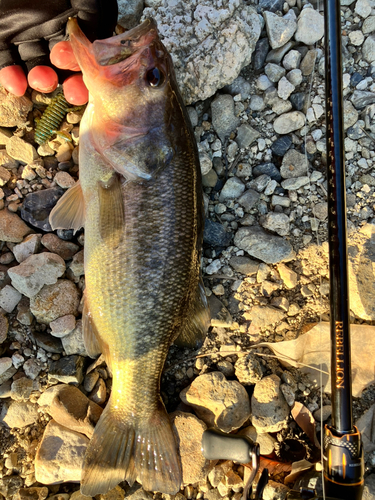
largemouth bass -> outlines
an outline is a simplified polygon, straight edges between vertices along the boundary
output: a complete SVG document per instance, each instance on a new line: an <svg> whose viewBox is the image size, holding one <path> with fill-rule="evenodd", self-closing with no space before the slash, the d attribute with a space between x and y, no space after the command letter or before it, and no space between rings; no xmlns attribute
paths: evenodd
<svg viewBox="0 0 375 500"><path fill-rule="evenodd" d="M83 313L84 340L89 355L94 358L102 352L113 375L112 392L87 449L82 471L81 492L88 496L105 493L122 481L139 481L146 490L175 494L181 487L181 467L176 443L168 416L160 396L160 378L170 344L178 337L182 343L194 346L205 336L209 316L200 274L200 257L203 227L203 207L199 160L192 128L177 87L171 58L159 39L155 22L150 20L121 35L90 43L72 18L67 25L71 42L90 94L89 102L81 123L79 182L64 195L51 213L50 221L53 228L85 228L85 299Z"/></svg>

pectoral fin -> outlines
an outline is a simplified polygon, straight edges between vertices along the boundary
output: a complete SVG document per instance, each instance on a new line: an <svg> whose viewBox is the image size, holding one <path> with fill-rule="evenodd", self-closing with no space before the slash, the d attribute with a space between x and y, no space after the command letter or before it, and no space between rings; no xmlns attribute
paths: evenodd
<svg viewBox="0 0 375 500"><path fill-rule="evenodd" d="M183 347L198 348L203 344L210 323L211 317L202 279L201 277L196 293L195 298L189 310L187 319L181 332L174 342L177 346Z"/></svg>
<svg viewBox="0 0 375 500"><path fill-rule="evenodd" d="M75 185L68 190L59 200L51 212L49 218L50 225L54 229L74 229L75 232L84 226L85 215L84 202L81 186L79 180Z"/></svg>
<svg viewBox="0 0 375 500"><path fill-rule="evenodd" d="M107 245L110 248L114 249L118 247L124 236L125 220L124 206L121 186L121 182L118 175L115 173L107 183L99 182L99 194L100 216L99 227L100 235Z"/></svg>

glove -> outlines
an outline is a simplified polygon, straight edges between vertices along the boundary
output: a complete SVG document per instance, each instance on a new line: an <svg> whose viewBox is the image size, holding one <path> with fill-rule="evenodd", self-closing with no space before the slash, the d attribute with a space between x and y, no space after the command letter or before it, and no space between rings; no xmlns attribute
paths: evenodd
<svg viewBox="0 0 375 500"><path fill-rule="evenodd" d="M112 36L117 20L117 0L39 0L35 3L31 0L1 0L0 5L0 83L10 92L16 95L24 95L28 83L33 88L42 92L52 92L57 86L59 80L64 81L63 86L66 99L72 104L79 105L87 102L88 93L79 73L66 79L67 71L80 71L65 33L65 26L69 17L77 16L81 28L91 41ZM51 67L51 62L58 67L66 71L56 70Z"/></svg>

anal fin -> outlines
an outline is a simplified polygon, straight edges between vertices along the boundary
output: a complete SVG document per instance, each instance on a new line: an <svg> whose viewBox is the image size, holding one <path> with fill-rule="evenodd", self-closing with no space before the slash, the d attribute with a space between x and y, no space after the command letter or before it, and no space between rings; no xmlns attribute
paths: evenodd
<svg viewBox="0 0 375 500"><path fill-rule="evenodd" d="M99 204L100 208L99 223L99 229L101 237L108 247L113 249L118 247L122 240L124 235L125 221L124 205L121 186L121 182L118 175L114 174L106 184L102 182L99 183Z"/></svg>
<svg viewBox="0 0 375 500"><path fill-rule="evenodd" d="M209 308L202 278L200 278L195 297L189 309L186 322L184 324L181 332L174 342L178 346L198 349L203 343L211 320Z"/></svg>
<svg viewBox="0 0 375 500"><path fill-rule="evenodd" d="M75 232L84 226L85 217L84 200L81 186L79 180L75 185L68 189L66 193L61 197L51 212L49 218L50 224L53 229L74 229Z"/></svg>
<svg viewBox="0 0 375 500"><path fill-rule="evenodd" d="M82 314L82 322L83 338L85 347L88 354L91 358L97 358L101 353L101 349L99 341L99 335L96 328L92 317L89 310L88 303L86 295L84 299L84 304Z"/></svg>

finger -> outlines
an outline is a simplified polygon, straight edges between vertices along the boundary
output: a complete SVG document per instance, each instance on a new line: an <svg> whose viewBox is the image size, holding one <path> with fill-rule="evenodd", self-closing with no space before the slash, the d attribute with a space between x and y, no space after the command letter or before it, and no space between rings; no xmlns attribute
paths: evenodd
<svg viewBox="0 0 375 500"><path fill-rule="evenodd" d="M30 70L27 77L30 87L38 91L45 93L51 92L57 88L58 82L58 77L55 71L51 67L45 66L36 66Z"/></svg>
<svg viewBox="0 0 375 500"><path fill-rule="evenodd" d="M50 59L53 65L61 69L65 69L73 71L80 71L80 69L73 52L71 44L69 41L63 41L57 43L52 49L50 55Z"/></svg>
<svg viewBox="0 0 375 500"><path fill-rule="evenodd" d="M87 103L88 99L88 90L85 85L83 81L82 74L75 74L65 80L63 84L63 89L66 100L70 103L74 105L82 105Z"/></svg>
<svg viewBox="0 0 375 500"><path fill-rule="evenodd" d="M21 66L15 65L11 65L13 66L8 66L0 70L0 84L7 90L11 93L17 96L23 96L27 88L27 80L23 70Z"/></svg>

